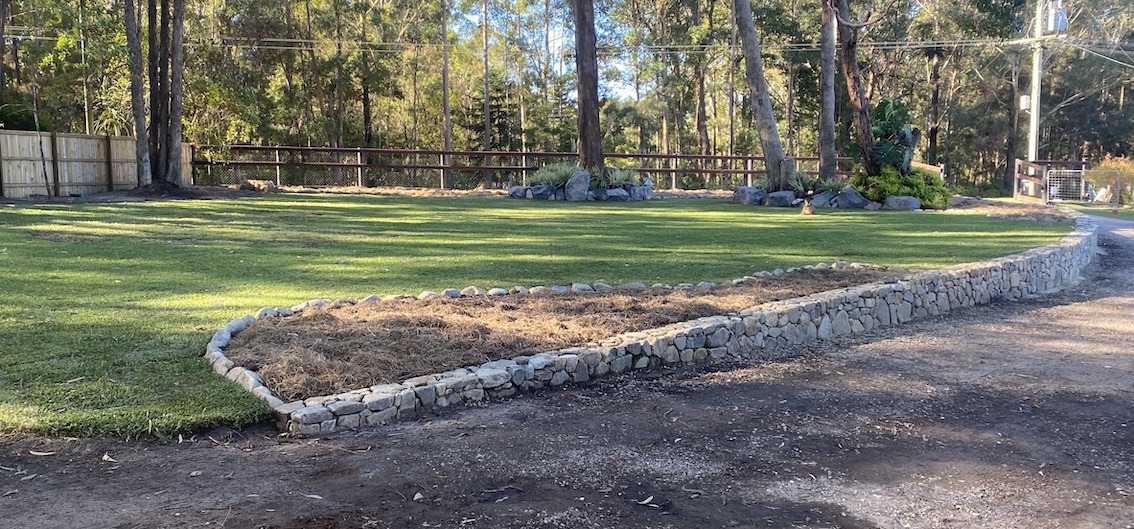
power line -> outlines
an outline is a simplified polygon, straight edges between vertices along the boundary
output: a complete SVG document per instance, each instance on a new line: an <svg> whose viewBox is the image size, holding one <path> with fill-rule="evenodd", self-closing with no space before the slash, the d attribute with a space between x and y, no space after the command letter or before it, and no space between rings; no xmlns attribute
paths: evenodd
<svg viewBox="0 0 1134 529"><path fill-rule="evenodd" d="M188 38L185 44L190 47L214 46L235 49L286 51L306 51L323 46L342 46L350 51L395 54L414 49L441 47L441 42L384 42L368 40L333 39L312 39L281 37L247 38L236 37L206 39ZM998 47L1029 44L1032 39L1001 40L997 39L912 40L860 42L859 47L865 50L893 51L898 50L917 50L943 48ZM598 54L608 56L623 56L634 52L647 53L652 55L727 52L730 48L739 49L728 44L697 44L635 45L631 46L609 44L597 46ZM1134 53L1134 44L1117 41L1098 41L1079 38L1058 38L1054 42L1062 42L1124 66L1129 65L1102 54L1109 53L1120 53L1127 55ZM5 38L39 41L56 41L58 37L51 35L52 28L20 26L7 26ZM815 42L767 44L763 47L770 51L794 53L811 53L819 51L819 43ZM559 55L565 58L574 57L574 50L563 48ZM535 53L540 49L513 46L521 53Z"/></svg>

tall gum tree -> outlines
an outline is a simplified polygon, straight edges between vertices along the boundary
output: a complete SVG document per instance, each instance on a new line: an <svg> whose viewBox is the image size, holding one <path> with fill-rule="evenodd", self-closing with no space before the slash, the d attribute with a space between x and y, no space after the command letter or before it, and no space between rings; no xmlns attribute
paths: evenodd
<svg viewBox="0 0 1134 529"><path fill-rule="evenodd" d="M784 153L772 106L765 74L758 35L755 30L751 6L748 0L733 0L734 14L745 60L745 70L746 78L751 94L753 111L765 161L769 187L773 192L786 188L787 179L795 169L794 161L787 158Z"/></svg>

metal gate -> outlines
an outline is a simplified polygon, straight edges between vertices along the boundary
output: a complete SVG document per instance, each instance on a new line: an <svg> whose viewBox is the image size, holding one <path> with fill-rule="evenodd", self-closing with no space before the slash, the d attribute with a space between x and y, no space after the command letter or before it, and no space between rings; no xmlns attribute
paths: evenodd
<svg viewBox="0 0 1134 529"><path fill-rule="evenodd" d="M1016 160L1014 198L1024 202L1047 204L1058 202L1068 202L1128 204L1132 202L1131 195L1134 190L1129 179L1116 170L1091 170L1087 161L1032 161Z"/></svg>
<svg viewBox="0 0 1134 529"><path fill-rule="evenodd" d="M1084 202L1089 200L1086 183L1084 177L1084 170L1051 169L1047 171L1045 176L1048 202Z"/></svg>

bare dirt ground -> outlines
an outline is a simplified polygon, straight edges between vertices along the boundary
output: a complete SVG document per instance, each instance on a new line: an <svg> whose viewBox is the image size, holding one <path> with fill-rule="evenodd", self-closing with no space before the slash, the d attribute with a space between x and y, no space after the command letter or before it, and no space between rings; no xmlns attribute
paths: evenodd
<svg viewBox="0 0 1134 529"><path fill-rule="evenodd" d="M454 410L422 420L319 439L286 439L266 427L207 432L174 444L9 436L0 440L0 527L207 527L336 528L387 527L556 528L905 527L1134 528L1134 296L1134 223L1104 218L1101 255L1079 285L1026 302L994 304L875 333L796 349L769 363L647 373Z"/></svg>

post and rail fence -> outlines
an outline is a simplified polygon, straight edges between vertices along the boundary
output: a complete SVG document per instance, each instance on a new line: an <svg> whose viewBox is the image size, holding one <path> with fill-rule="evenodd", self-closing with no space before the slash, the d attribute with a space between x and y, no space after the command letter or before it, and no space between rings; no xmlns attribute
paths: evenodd
<svg viewBox="0 0 1134 529"><path fill-rule="evenodd" d="M197 149L198 158L194 160L196 185L237 184L244 180L268 180L280 185L319 187L341 186L382 187L386 186L453 189L506 188L512 185L524 185L541 166L561 162L572 162L577 159L576 153L550 152L477 151L412 150L400 149L230 145L226 146L203 146ZM635 171L654 180L657 189L730 189L762 179L764 164L761 156L675 154L609 153L604 155L611 165ZM797 157L802 172L818 174L818 157ZM850 175L851 158L839 158L839 175Z"/></svg>
<svg viewBox="0 0 1134 529"><path fill-rule="evenodd" d="M135 149L136 143L133 137L104 136L27 131L5 130L0 132L0 198L26 198L34 195L57 196L71 196L137 188ZM182 186L191 184L193 145L182 144Z"/></svg>
<svg viewBox="0 0 1134 529"><path fill-rule="evenodd" d="M540 167L554 163L576 161L576 153L559 152L465 151L234 145L199 147L184 143L182 155L182 185L231 185L246 180L270 180L280 185L438 188L443 189L503 188L525 184ZM33 195L70 196L136 188L135 139L126 137L19 131L0 131L0 198L25 198ZM613 153L605 155L612 165L633 170L654 180L656 189L732 189L741 185L751 185L763 179L764 165L762 156L631 153ZM796 157L801 171L815 176L818 171L818 157ZM839 176L849 176L854 159L839 157ZM941 168L919 164L920 168L941 174Z"/></svg>

